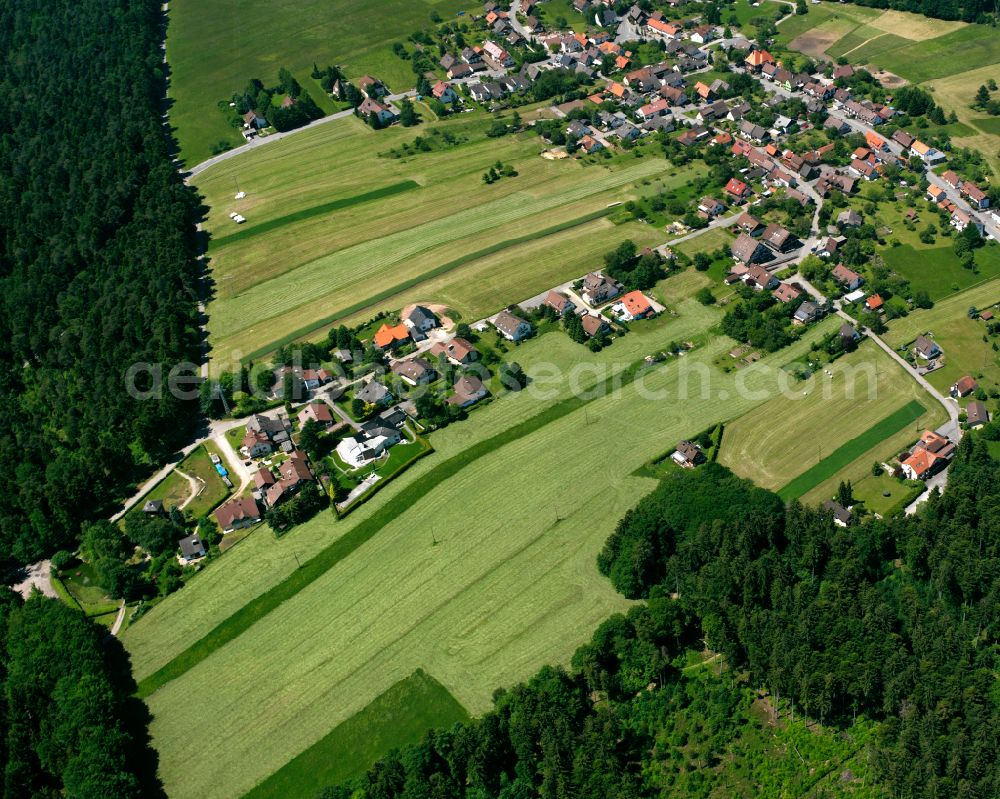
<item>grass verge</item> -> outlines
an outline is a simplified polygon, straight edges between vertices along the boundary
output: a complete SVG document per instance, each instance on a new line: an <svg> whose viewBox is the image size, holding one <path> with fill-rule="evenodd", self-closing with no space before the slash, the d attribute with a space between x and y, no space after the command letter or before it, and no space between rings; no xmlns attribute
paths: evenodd
<svg viewBox="0 0 1000 799"><path fill-rule="evenodd" d="M326 786L334 785L359 776L377 759L393 749L418 742L427 730L446 728L469 719L467 711L443 686L419 668L409 677L396 683L357 713L335 727L326 735L266 779L245 795L243 799L285 799L315 795Z"/></svg>
<svg viewBox="0 0 1000 799"><path fill-rule="evenodd" d="M918 400L912 400L860 435L848 441L780 489L777 493L786 501L797 498L831 477L884 439L901 430L926 412L925 408Z"/></svg>

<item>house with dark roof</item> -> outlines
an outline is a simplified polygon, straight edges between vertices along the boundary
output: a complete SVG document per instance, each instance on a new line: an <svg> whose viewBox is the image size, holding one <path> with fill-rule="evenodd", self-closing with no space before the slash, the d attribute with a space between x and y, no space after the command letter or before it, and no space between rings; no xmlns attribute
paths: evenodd
<svg viewBox="0 0 1000 799"><path fill-rule="evenodd" d="M928 360L936 357L942 354L941 348L931 339L923 335L919 335L916 340L913 349L914 353L919 357Z"/></svg>
<svg viewBox="0 0 1000 799"><path fill-rule="evenodd" d="M701 463L707 461L704 453L698 445L688 440L681 440L676 446L675 450L671 455L671 459L677 464L683 468L692 468Z"/></svg>
<svg viewBox="0 0 1000 799"><path fill-rule="evenodd" d="M965 410L966 414L966 422L971 429L975 429L984 425L990 421L990 416L985 404L977 399L968 403Z"/></svg>
<svg viewBox="0 0 1000 799"><path fill-rule="evenodd" d="M206 556L206 549L201 539L196 533L181 539L178 543L180 552L179 559L182 564L186 565L194 562Z"/></svg>
<svg viewBox="0 0 1000 799"><path fill-rule="evenodd" d="M748 265L769 260L773 257L765 246L759 241L746 233L741 233L731 246L731 252L734 257L742 263Z"/></svg>
<svg viewBox="0 0 1000 799"><path fill-rule="evenodd" d="M819 306L814 302L810 300L805 300L799 307L793 315L793 324L800 326L809 324L817 319L820 313Z"/></svg>
<svg viewBox="0 0 1000 799"><path fill-rule="evenodd" d="M412 331L426 332L439 326L439 320L433 312L424 306L416 305L403 316L402 323Z"/></svg>
<svg viewBox="0 0 1000 799"><path fill-rule="evenodd" d="M820 504L824 510L828 510L832 513L834 522L839 526L844 527L848 526L851 522L853 518L853 514L851 510L844 507L837 502L832 500L827 500Z"/></svg>
<svg viewBox="0 0 1000 799"><path fill-rule="evenodd" d="M366 383L354 393L355 398L367 404L374 405L385 405L392 400L392 395L388 388L377 380L373 379Z"/></svg>
<svg viewBox="0 0 1000 799"><path fill-rule="evenodd" d="M592 306L603 304L621 293L621 285L616 281L596 272L584 276L581 295L585 302Z"/></svg>

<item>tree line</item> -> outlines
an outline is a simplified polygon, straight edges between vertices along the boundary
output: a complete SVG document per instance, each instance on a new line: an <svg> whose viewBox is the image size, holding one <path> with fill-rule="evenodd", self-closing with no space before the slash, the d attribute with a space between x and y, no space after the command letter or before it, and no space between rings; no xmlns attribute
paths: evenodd
<svg viewBox="0 0 1000 799"><path fill-rule="evenodd" d="M983 439L1000 428L962 439L944 495L933 494L917 515L886 520L867 517L847 528L836 527L829 512L783 501L714 463L671 473L620 522L597 564L624 596L642 600L627 612L611 617L573 657L570 669L546 667L524 684L496 692L493 709L477 720L427 734L421 743L388 753L357 780L322 791L322 799L421 797L634 797L655 795L676 786L680 777L668 762L698 735L715 736L714 758L700 765L705 774L715 774L730 726L723 722L739 700L724 687L708 694L695 692L683 670L685 651L702 641L775 704L849 734L862 715L878 722L869 757L871 775L888 796L910 799L996 796L1000 791L1000 713L995 690L1000 582L1000 464L990 457ZM692 719L692 729L677 733L678 713ZM683 778L690 787L715 778Z"/></svg>
<svg viewBox="0 0 1000 799"><path fill-rule="evenodd" d="M197 305L198 245L194 223L201 210L196 194L184 185L173 163L163 123L162 11L155 0L0 0L0 103L3 107L0 177L0 456L12 478L0 496L0 558L26 562L61 548L73 548L82 521L107 512L111 503L190 435L198 406L163 393L158 399L135 399L125 391L127 369L137 363L161 365L164 379L176 362L198 359ZM140 371L136 388L153 388L153 374Z"/></svg>

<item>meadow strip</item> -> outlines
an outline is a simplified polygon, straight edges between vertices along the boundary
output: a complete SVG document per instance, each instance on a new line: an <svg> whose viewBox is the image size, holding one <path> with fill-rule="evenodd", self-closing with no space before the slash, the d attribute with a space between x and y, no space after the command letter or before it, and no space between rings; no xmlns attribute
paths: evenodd
<svg viewBox="0 0 1000 799"><path fill-rule="evenodd" d="M226 236L219 237L212 241L213 249L245 240L281 227L352 206L388 197L421 187L415 180L405 180L360 194L343 198L307 208L269 220Z"/></svg>
<svg viewBox="0 0 1000 799"><path fill-rule="evenodd" d="M315 795L326 786L338 784L363 774L371 764L391 750L419 742L428 729L446 729L459 722L469 721L469 714L445 687L419 668L409 677L396 683L358 712L336 726L321 739L283 766L245 795L243 799L287 799L291 797Z"/></svg>
<svg viewBox="0 0 1000 799"><path fill-rule="evenodd" d="M244 356L243 362L247 363L258 359L280 348L305 337L319 329L330 326L363 310L422 283L445 274L466 264L509 248L580 226L609 215L615 208L606 207L571 220L531 233L498 242L482 249L461 256L413 278L401 282L342 309L335 313L317 320L291 333L254 350Z"/></svg>
<svg viewBox="0 0 1000 799"><path fill-rule="evenodd" d="M898 432L927 412L925 408L918 400L912 400L860 435L846 442L820 461L779 490L778 494L786 501L797 498L830 477L888 437Z"/></svg>

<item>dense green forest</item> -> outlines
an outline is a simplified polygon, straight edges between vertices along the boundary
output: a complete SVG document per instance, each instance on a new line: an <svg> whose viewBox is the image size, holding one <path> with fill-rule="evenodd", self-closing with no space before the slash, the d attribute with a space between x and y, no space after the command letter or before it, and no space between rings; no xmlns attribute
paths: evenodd
<svg viewBox="0 0 1000 799"><path fill-rule="evenodd" d="M767 794L759 780L745 792L717 781L731 763L732 736L738 732L740 681L786 713L809 717L849 740L861 740L863 730L874 730L865 745L866 785L887 797L984 799L1000 795L1000 697L996 683L1000 552L1000 465L988 453L985 437L1000 437L1000 429L962 440L944 496L932 496L917 515L886 521L870 518L848 528L836 527L829 513L782 501L714 463L671 474L618 524L597 564L625 596L644 599L625 615L611 617L574 656L571 669L546 668L525 684L497 692L494 709L479 720L429 734L420 745L388 754L355 783L326 789L324 799L412 797L565 797L858 795L854 781L802 794L787 785ZM683 667L693 649L713 651L731 678L698 687ZM693 746L700 752L697 769L681 756Z"/></svg>
<svg viewBox="0 0 1000 799"><path fill-rule="evenodd" d="M125 371L137 361L170 366L198 355L195 221L199 208L197 196L184 186L172 161L163 123L162 18L159 0L0 0L0 279L0 457L10 478L0 497L0 558L25 562L64 546L72 550L82 521L105 509L141 472L170 453L196 420L196 409L169 397L140 402L125 392Z"/></svg>
<svg viewBox="0 0 1000 799"><path fill-rule="evenodd" d="M107 635L107 631L61 603L36 594L26 602L5 587L0 592L0 795L11 799L61 797L72 799L158 799L165 796L156 776L157 758L147 739L148 711L143 703L133 697L135 689L127 656L117 640Z"/></svg>

